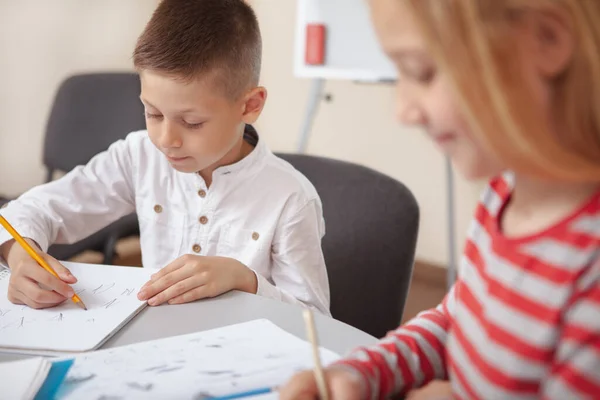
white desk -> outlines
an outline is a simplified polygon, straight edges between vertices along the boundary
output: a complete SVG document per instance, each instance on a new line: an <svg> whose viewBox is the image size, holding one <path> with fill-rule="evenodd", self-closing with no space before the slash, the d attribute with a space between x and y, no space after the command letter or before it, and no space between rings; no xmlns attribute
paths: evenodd
<svg viewBox="0 0 600 400"><path fill-rule="evenodd" d="M269 319L283 329L301 338L305 339L305 329L301 311L298 307L261 297L240 292L231 292L219 297L182 305L153 307L147 307L105 344L103 348L115 347L145 341L211 329L261 318ZM375 338L357 329L336 320L315 313L315 321L321 346L343 355L358 346L369 345L376 342ZM0 362L25 358L21 355L0 353Z"/></svg>

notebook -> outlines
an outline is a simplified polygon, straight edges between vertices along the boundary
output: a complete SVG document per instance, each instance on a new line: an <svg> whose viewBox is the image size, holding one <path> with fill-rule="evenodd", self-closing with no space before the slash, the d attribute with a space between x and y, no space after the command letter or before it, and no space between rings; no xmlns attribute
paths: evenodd
<svg viewBox="0 0 600 400"><path fill-rule="evenodd" d="M206 331L145 342L78 355L56 395L56 399L138 399L204 399L268 387L276 387L283 384L297 371L313 368L312 349L309 343L287 332L268 320L260 319ZM322 363L326 366L340 357L327 349L320 349ZM275 393L261 396L261 400L275 399L279 396ZM298 326L302 325L302 315L298 311Z"/></svg>
<svg viewBox="0 0 600 400"><path fill-rule="evenodd" d="M30 400L34 399L45 380L50 370L51 362L40 357L5 363L0 363L0 381L7 383L2 385L2 396L7 399L24 400Z"/></svg>
<svg viewBox="0 0 600 400"><path fill-rule="evenodd" d="M0 386L2 389L2 398L14 400L39 400L54 399L57 391L62 384L68 372L74 361L73 359L55 361L45 358L37 357L17 361L0 363Z"/></svg>
<svg viewBox="0 0 600 400"><path fill-rule="evenodd" d="M150 279L151 271L142 268L122 267L64 262L63 264L79 279L72 287L87 306L87 311L81 309L69 300L54 308L37 310L21 305L15 305L8 301L7 294L10 271L5 269L0 272L0 351L47 355L57 355L90 351L98 348L144 308L147 303L137 300L137 294L142 285Z"/></svg>

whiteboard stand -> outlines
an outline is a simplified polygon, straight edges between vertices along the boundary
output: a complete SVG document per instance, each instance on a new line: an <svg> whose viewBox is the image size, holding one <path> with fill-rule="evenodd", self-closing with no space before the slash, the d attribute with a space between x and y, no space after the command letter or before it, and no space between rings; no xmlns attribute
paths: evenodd
<svg viewBox="0 0 600 400"><path fill-rule="evenodd" d="M325 83L325 79L321 78L315 78L311 80L311 86L304 119L302 123L297 145L297 149L298 153L303 154L306 152L311 131L323 94Z"/></svg>
<svg viewBox="0 0 600 400"><path fill-rule="evenodd" d="M454 179L452 165L450 159L446 156L446 180L447 184L446 191L446 205L447 231L447 244L449 257L447 269L447 287L449 291L456 279L457 272L455 214ZM318 110L322 100L326 80L322 78L315 78L311 80L311 86L305 114L299 134L297 146L297 151L300 155L306 153L311 132Z"/></svg>

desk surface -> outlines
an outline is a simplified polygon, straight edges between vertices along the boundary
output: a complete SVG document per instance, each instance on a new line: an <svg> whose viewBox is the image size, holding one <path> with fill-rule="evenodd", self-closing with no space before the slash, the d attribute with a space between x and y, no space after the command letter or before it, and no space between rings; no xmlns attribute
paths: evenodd
<svg viewBox="0 0 600 400"><path fill-rule="evenodd" d="M115 347L145 341L206 330L262 318L268 319L285 330L301 338L305 339L305 328L301 310L298 307L262 297L240 292L231 292L216 298L187 304L173 306L147 307L106 343L102 348ZM376 343L375 338L353 327L315 312L315 321L320 345L339 354L344 355L356 347ZM0 362L25 358L21 355L0 353Z"/></svg>

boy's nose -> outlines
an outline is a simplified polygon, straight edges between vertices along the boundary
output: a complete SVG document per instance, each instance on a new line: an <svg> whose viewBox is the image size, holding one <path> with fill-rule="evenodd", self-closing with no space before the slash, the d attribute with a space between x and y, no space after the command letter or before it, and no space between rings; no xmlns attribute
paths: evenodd
<svg viewBox="0 0 600 400"><path fill-rule="evenodd" d="M165 123L162 130L160 139L160 143L161 147L166 148L174 148L181 147L181 140L180 135L176 132L176 128L169 124L170 123Z"/></svg>

